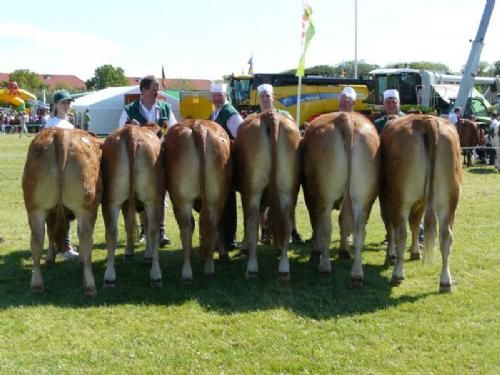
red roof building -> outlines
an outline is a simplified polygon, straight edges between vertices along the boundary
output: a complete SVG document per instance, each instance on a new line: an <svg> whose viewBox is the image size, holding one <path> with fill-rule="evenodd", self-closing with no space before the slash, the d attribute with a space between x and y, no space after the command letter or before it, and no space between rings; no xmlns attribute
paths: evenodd
<svg viewBox="0 0 500 375"><path fill-rule="evenodd" d="M47 74L38 74L41 81L46 84L49 88L53 89L60 84L66 84L70 87L74 89L85 89L86 87L85 82L79 78L74 75ZM9 73L0 73L0 81L9 81Z"/></svg>

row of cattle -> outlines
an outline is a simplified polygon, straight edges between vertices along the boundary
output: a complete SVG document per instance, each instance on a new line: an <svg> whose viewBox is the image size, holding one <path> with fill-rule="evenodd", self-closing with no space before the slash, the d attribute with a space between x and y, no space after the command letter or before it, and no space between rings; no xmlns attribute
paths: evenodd
<svg viewBox="0 0 500 375"><path fill-rule="evenodd" d="M448 263L452 239L452 228L461 185L461 164L459 140L456 129L444 119L426 115L412 115L391 119L379 137L373 124L361 114L340 112L320 116L307 129L302 139L294 122L274 111L249 116L241 125L234 143L219 124L205 120L186 120L174 126L160 139L160 129L155 125L141 127L127 126L114 132L103 142L81 130L46 129L36 137L29 148L23 179L24 198L31 230L31 245L34 267L31 282L32 291L41 292L44 288L40 267L46 222L50 244L46 262L54 262L55 248L61 248L68 224L67 217L71 212L77 220L81 260L83 264L85 294L94 295L96 291L91 265L92 237L98 206L102 203L108 253L105 274L105 286L115 285L114 255L117 245L117 223L120 211L124 212L127 235L126 255L133 253L135 213L138 209L146 213L146 254L153 260L150 274L152 285L161 285L162 276L158 258L159 223L163 218L163 201L168 190L179 229L183 250L182 280L192 280L191 256L194 225L192 209L200 211L200 250L205 259L204 271L208 276L214 273L213 251L224 254L223 241L219 241L224 223L221 219L229 189L237 189L241 193L244 215L244 244L248 250L246 277L255 277L258 273L257 248L259 213L263 206L269 206L273 242L280 252L278 271L282 277L289 278L290 268L287 253L297 195L302 184L313 231L312 254L319 256L319 272L329 273L331 269L329 250L332 229L331 210L340 209L340 255L349 258L348 235L353 234L354 254L351 276L354 285L363 284L361 252L365 239L365 227L374 201L379 196L382 216L388 235L387 261L395 265L391 282L398 285L404 279L403 262L409 220L412 237L411 256L419 259L418 230L424 216L425 230L424 254L433 250L437 220L440 226L439 237L443 263L439 290L449 291L453 285Z"/></svg>

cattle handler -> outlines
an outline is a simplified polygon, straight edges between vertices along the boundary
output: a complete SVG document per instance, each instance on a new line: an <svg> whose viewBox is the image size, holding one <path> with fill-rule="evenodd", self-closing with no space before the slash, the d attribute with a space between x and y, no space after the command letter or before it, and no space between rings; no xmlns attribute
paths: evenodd
<svg viewBox="0 0 500 375"><path fill-rule="evenodd" d="M228 100L227 95L227 84L219 83L212 83L210 91L212 95L212 102L214 106L214 110L210 116L210 120L215 122L222 126L232 141L236 137L238 128L243 121L241 116ZM237 246L235 241L236 237L237 221L236 196L236 192L232 189L229 193L222 216L222 221L224 224L224 244L227 250L234 250Z"/></svg>

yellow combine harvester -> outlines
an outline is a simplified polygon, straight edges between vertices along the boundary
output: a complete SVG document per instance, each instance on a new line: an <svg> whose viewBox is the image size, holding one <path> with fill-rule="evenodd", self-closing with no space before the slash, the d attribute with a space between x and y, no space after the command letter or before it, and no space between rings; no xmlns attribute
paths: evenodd
<svg viewBox="0 0 500 375"><path fill-rule="evenodd" d="M229 95L232 103L239 112L244 116L254 112L259 109L259 103L257 88L260 84L267 83L274 86L275 107L287 111L296 119L298 78L290 74L256 74L252 76L228 76L224 77L229 87ZM364 100L368 98L370 81L312 76L305 76L302 80L301 103L301 117L299 122L301 125L324 113L338 111L340 94L345 86L352 86L358 95L354 109L359 112L369 113L370 109ZM183 117L200 118L208 118L212 110L209 92L187 92L181 94L180 110Z"/></svg>

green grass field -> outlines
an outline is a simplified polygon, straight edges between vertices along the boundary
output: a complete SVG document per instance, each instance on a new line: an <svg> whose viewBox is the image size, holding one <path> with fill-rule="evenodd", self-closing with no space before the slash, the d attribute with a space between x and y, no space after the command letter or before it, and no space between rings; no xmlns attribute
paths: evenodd
<svg viewBox="0 0 500 375"><path fill-rule="evenodd" d="M500 176L490 167L476 167L464 171L464 184L454 232L454 245L451 263L456 288L452 294L438 294L440 256L432 265L406 261L406 280L400 287L391 287L389 282L392 269L384 266L383 227L376 202L371 216L364 255L365 284L362 289L349 289L350 261L341 261L334 255L338 244L338 228L334 214L334 233L331 246L332 276L324 278L317 274L317 265L308 262L308 246L291 246L291 282L279 282L277 273L278 261L271 247L259 246L260 277L256 280L244 280L245 258L236 251L230 264L216 263L216 278L208 279L203 276L200 258L195 256L193 285L180 285L181 257L178 230L171 210L167 210L167 232L173 243L159 255L164 278L164 288L154 289L149 286L149 269L142 259L143 247L138 248L136 257L131 260L123 257L124 230L120 232L121 245L117 257L117 285L115 289L102 289L106 253L102 220L99 216L94 237L94 274L99 289L95 299L84 298L81 291L81 268L77 262L57 261L55 267L43 269L46 292L42 295L32 295L29 285L32 265L29 247L29 231L21 190L21 177L29 139L1 135L0 143L0 374L88 374L197 373L378 374L392 373L455 374L499 374L500 369ZM308 214L301 198L297 210L298 228L306 239L311 235ZM243 236L239 214L239 240ZM73 239L76 244L76 232L73 227Z"/></svg>

